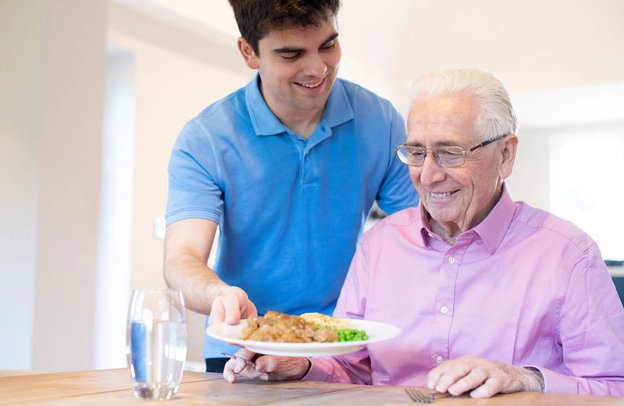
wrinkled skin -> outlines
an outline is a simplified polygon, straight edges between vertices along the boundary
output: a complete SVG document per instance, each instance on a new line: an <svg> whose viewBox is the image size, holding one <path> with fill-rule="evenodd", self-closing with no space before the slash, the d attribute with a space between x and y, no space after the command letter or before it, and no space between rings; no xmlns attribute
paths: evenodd
<svg viewBox="0 0 624 406"><path fill-rule="evenodd" d="M510 393L522 391L529 391L542 392L542 379L536 373L524 368L471 356L463 356L458 358L444 362L429 372L427 386L439 392L447 392L455 396L468 392L472 398L487 398L499 393Z"/></svg>
<svg viewBox="0 0 624 406"><path fill-rule="evenodd" d="M232 358L225 364L223 375L226 381L232 383L243 380L267 380L278 381L300 379L305 375L309 368L310 362L307 358L299 357L287 357L263 355L256 358L259 355L245 349L241 349L235 354L238 356L255 363L255 369L249 366L246 362L241 359Z"/></svg>

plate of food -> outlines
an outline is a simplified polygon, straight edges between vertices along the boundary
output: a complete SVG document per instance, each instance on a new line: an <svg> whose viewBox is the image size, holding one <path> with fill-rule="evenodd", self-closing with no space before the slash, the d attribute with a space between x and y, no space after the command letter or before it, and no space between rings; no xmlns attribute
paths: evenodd
<svg viewBox="0 0 624 406"><path fill-rule="evenodd" d="M400 333L400 329L393 325L375 321L336 318L318 313L307 313L300 316L293 316L272 311L268 311L264 316L244 320L235 325L224 323L217 323L209 326L206 331L209 336L218 340L240 346L257 353L270 355L289 356L304 356L308 357L337 355L357 351L367 345L391 339Z"/></svg>

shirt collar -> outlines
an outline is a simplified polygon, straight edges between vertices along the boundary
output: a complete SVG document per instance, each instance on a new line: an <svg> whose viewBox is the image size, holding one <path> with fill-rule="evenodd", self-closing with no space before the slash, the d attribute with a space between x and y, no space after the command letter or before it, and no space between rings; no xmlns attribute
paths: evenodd
<svg viewBox="0 0 624 406"><path fill-rule="evenodd" d="M257 135L262 136L276 135L287 131L286 127L280 122L267 105L260 91L260 77L258 73L254 78L246 87L245 91L247 107L254 130Z"/></svg>
<svg viewBox="0 0 624 406"><path fill-rule="evenodd" d="M493 254L501 244L508 230L513 218L515 210L515 205L509 193L505 184L503 183L501 196L486 218L474 228L475 232L479 235L490 253Z"/></svg>
<svg viewBox="0 0 624 406"><path fill-rule="evenodd" d="M502 192L501 196L486 218L471 230L466 231L466 233L473 231L480 237L490 254L495 252L502 242L512 221L515 210L515 205L509 193L505 184L503 182ZM424 246L431 246L431 238L436 238L433 234L428 225L427 219L428 215L421 201L419 205L419 210L421 222L419 237L419 242Z"/></svg>
<svg viewBox="0 0 624 406"><path fill-rule="evenodd" d="M351 101L347 95L346 89L342 80L336 79L329 96L325 110L323 114L323 119L328 127L332 128L354 119L354 110Z"/></svg>
<svg viewBox="0 0 624 406"><path fill-rule="evenodd" d="M425 209L421 199L418 207L418 211L421 224L419 229L420 231L418 235L418 241L422 246L426 247L430 247L430 239L433 238L433 232L429 229L428 220L427 222L428 214Z"/></svg>
<svg viewBox="0 0 624 406"><path fill-rule="evenodd" d="M251 120L255 133L260 136L269 136L289 132L286 126L280 122L267 105L260 91L260 77L257 73L254 79L245 87L245 96ZM355 118L352 105L347 95L343 83L338 78L335 82L331 91L321 120L327 127L332 128Z"/></svg>

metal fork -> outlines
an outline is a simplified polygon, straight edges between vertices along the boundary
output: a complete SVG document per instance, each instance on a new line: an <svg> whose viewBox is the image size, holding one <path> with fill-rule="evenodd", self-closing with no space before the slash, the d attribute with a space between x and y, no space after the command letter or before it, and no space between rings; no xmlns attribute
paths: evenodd
<svg viewBox="0 0 624 406"><path fill-rule="evenodd" d="M406 387L404 390L407 395L412 401L416 403L427 404L432 403L439 398L449 395L447 393L433 392L426 393L414 387Z"/></svg>
<svg viewBox="0 0 624 406"><path fill-rule="evenodd" d="M255 369L255 364L253 361L245 359L244 357L234 354L223 352L220 353L225 356L230 358L237 359L244 361L249 368Z"/></svg>

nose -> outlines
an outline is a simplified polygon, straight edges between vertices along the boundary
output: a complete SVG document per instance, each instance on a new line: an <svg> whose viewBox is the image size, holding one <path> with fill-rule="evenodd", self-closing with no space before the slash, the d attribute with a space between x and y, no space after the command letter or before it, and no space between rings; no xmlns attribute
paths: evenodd
<svg viewBox="0 0 624 406"><path fill-rule="evenodd" d="M420 182L425 185L430 185L436 182L439 182L445 179L446 174L445 169L438 164L435 160L432 153L428 153L423 164L420 168Z"/></svg>
<svg viewBox="0 0 624 406"><path fill-rule="evenodd" d="M306 64L304 70L304 74L308 76L319 78L323 78L327 73L328 67L321 55L317 54L312 54L306 60Z"/></svg>

